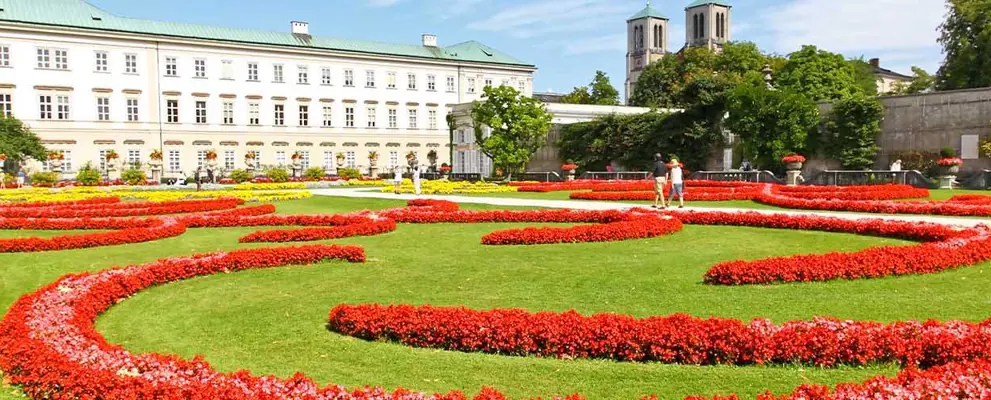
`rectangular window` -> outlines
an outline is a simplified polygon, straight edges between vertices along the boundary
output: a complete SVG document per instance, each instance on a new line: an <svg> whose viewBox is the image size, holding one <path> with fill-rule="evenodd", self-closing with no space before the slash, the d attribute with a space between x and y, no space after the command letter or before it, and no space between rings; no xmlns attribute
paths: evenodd
<svg viewBox="0 0 991 400"><path fill-rule="evenodd" d="M274 64L273 67L273 82L279 83L283 83L284 82L283 65L281 64Z"/></svg>
<svg viewBox="0 0 991 400"><path fill-rule="evenodd" d="M366 70L366 87L370 88L374 88L375 86L375 71L370 70Z"/></svg>
<svg viewBox="0 0 991 400"><path fill-rule="evenodd" d="M5 45L0 45L0 66L5 67L10 67L10 50L9 46Z"/></svg>
<svg viewBox="0 0 991 400"><path fill-rule="evenodd" d="M101 171L106 169L107 165L106 160L106 155L108 154L109 150L99 150L99 168Z"/></svg>
<svg viewBox="0 0 991 400"><path fill-rule="evenodd" d="M297 66L298 76L298 84L307 84L309 83L308 78L308 67L303 65L299 65Z"/></svg>
<svg viewBox="0 0 991 400"><path fill-rule="evenodd" d="M429 123L428 129L432 130L436 130L437 128L437 110L436 110L430 109L432 110L428 110L428 125Z"/></svg>
<svg viewBox="0 0 991 400"><path fill-rule="evenodd" d="M309 105L299 105L299 126L309 126Z"/></svg>
<svg viewBox="0 0 991 400"><path fill-rule="evenodd" d="M104 51L97 51L93 54L95 55L95 68L94 66L96 72L108 72L109 70L108 53Z"/></svg>
<svg viewBox="0 0 991 400"><path fill-rule="evenodd" d="M484 80L484 86L482 87L492 87L493 83L492 79L489 78Z"/></svg>
<svg viewBox="0 0 991 400"><path fill-rule="evenodd" d="M349 69L345 69L344 72L344 86L349 87L353 87L354 83L354 81L353 70Z"/></svg>
<svg viewBox="0 0 991 400"><path fill-rule="evenodd" d="M197 167L203 167L206 161L206 156L207 150L198 150L196 154L197 154Z"/></svg>
<svg viewBox="0 0 991 400"><path fill-rule="evenodd" d="M376 126L376 108L374 107L369 107L366 109L367 123L367 127L371 128L375 128Z"/></svg>
<svg viewBox="0 0 991 400"><path fill-rule="evenodd" d="M476 90L475 87L476 82L475 78L468 78L467 81L467 93L472 94L474 94Z"/></svg>
<svg viewBox="0 0 991 400"><path fill-rule="evenodd" d="M248 103L248 125L260 125L260 104L256 102Z"/></svg>
<svg viewBox="0 0 991 400"><path fill-rule="evenodd" d="M321 70L321 84L324 85L332 85L332 79L331 68L327 67L323 67Z"/></svg>
<svg viewBox="0 0 991 400"><path fill-rule="evenodd" d="M285 106L282 104L274 104L274 125L279 126L285 126Z"/></svg>
<svg viewBox="0 0 991 400"><path fill-rule="evenodd" d="M224 150L224 168L229 171L236 169L236 155L234 150Z"/></svg>
<svg viewBox="0 0 991 400"><path fill-rule="evenodd" d="M0 93L0 113L5 117L12 117L12 101L11 94L7 93Z"/></svg>
<svg viewBox="0 0 991 400"><path fill-rule="evenodd" d="M37 68L42 68L46 69L51 68L51 60L50 55L51 51L46 48L37 48Z"/></svg>
<svg viewBox="0 0 991 400"><path fill-rule="evenodd" d="M254 150L255 156L254 168L257 170L261 169L262 151L258 150Z"/></svg>
<svg viewBox="0 0 991 400"><path fill-rule="evenodd" d="M354 117L355 110L353 106L348 106L346 107L345 108L345 126L348 127L354 127L355 125Z"/></svg>
<svg viewBox="0 0 991 400"><path fill-rule="evenodd" d="M408 110L409 120L409 124L408 128L411 129L417 129L417 109L410 109Z"/></svg>
<svg viewBox="0 0 991 400"><path fill-rule="evenodd" d="M178 76L177 71L177 61L176 57L165 57L165 76L174 77Z"/></svg>
<svg viewBox="0 0 991 400"><path fill-rule="evenodd" d="M300 167L304 170L309 168L310 166L310 160L309 151L299 151L300 157Z"/></svg>
<svg viewBox="0 0 991 400"><path fill-rule="evenodd" d="M139 115L138 98L127 98L126 103L127 121L131 122L135 122L139 121Z"/></svg>
<svg viewBox="0 0 991 400"><path fill-rule="evenodd" d="M254 62L249 62L247 65L247 81L259 81L259 70L258 63Z"/></svg>
<svg viewBox="0 0 991 400"><path fill-rule="evenodd" d="M194 62L195 77L200 78L205 78L207 73L206 66L206 59L195 59Z"/></svg>
<svg viewBox="0 0 991 400"><path fill-rule="evenodd" d="M416 74L412 73L408 73L408 89L411 90L416 90L417 88L417 79Z"/></svg>
<svg viewBox="0 0 991 400"><path fill-rule="evenodd" d="M276 160L275 160L277 165L282 166L286 164L286 155L285 151L276 151Z"/></svg>
<svg viewBox="0 0 991 400"><path fill-rule="evenodd" d="M179 103L177 99L169 99L166 104L167 110L167 123L179 123Z"/></svg>
<svg viewBox="0 0 991 400"><path fill-rule="evenodd" d="M127 158L126 162L128 166L135 167L141 164L141 153L140 149L128 149Z"/></svg>
<svg viewBox="0 0 991 400"><path fill-rule="evenodd" d="M54 49L54 65L55 69L68 70L68 50Z"/></svg>
<svg viewBox="0 0 991 400"><path fill-rule="evenodd" d="M125 73L130 74L138 74L137 59L137 54L125 54Z"/></svg>
<svg viewBox="0 0 991 400"><path fill-rule="evenodd" d="M399 152L395 151L391 151L389 157L389 167L392 168L399 166Z"/></svg>
<svg viewBox="0 0 991 400"><path fill-rule="evenodd" d="M527 88L527 84L525 80L520 80L518 83L518 89L521 93L525 92Z"/></svg>
<svg viewBox="0 0 991 400"><path fill-rule="evenodd" d="M355 152L353 151L348 151L346 152L345 153L345 162L347 167L352 168L356 168L356 163Z"/></svg>
<svg viewBox="0 0 991 400"><path fill-rule="evenodd" d="M70 120L70 100L68 96L58 95L60 96L56 96L57 106L56 120Z"/></svg>
<svg viewBox="0 0 991 400"><path fill-rule="evenodd" d="M39 119L48 120L52 119L53 113L52 114L53 107L52 100L52 96L48 95L40 95L39 98L40 112Z"/></svg>
<svg viewBox="0 0 991 400"><path fill-rule="evenodd" d="M450 93L454 93L456 90L456 81L454 76L448 76L446 77L447 81L447 89L446 91Z"/></svg>
<svg viewBox="0 0 991 400"><path fill-rule="evenodd" d="M181 172L180 155L180 150L169 150L167 158L168 160L168 164L169 172L176 173Z"/></svg>
<svg viewBox="0 0 991 400"><path fill-rule="evenodd" d="M501 86L509 86L509 80L507 79L503 79L501 83Z"/></svg>
<svg viewBox="0 0 991 400"><path fill-rule="evenodd" d="M62 168L64 172L69 172L73 171L72 164L71 150L60 150L64 158Z"/></svg>
<svg viewBox="0 0 991 400"><path fill-rule="evenodd" d="M98 121L110 121L110 99L107 97L97 97L97 113Z"/></svg>
<svg viewBox="0 0 991 400"><path fill-rule="evenodd" d="M430 91L435 91L436 89L436 76L434 75L427 75L427 90Z"/></svg>
<svg viewBox="0 0 991 400"><path fill-rule="evenodd" d="M222 110L223 114L223 124L229 125L234 124L234 103L228 101L223 103L223 108Z"/></svg>
<svg viewBox="0 0 991 400"><path fill-rule="evenodd" d="M330 167L334 165L335 156L333 151L324 151L323 154L323 168L325 169L329 169Z"/></svg>
<svg viewBox="0 0 991 400"><path fill-rule="evenodd" d="M396 84L397 80L396 76L396 72L388 72L387 75L387 88L390 89L396 89Z"/></svg>
<svg viewBox="0 0 991 400"><path fill-rule="evenodd" d="M195 122L201 124L207 123L207 116L206 101L195 101Z"/></svg>
<svg viewBox="0 0 991 400"><path fill-rule="evenodd" d="M388 113L388 127L393 129L398 128L398 110L395 108L389 108Z"/></svg>
<svg viewBox="0 0 991 400"><path fill-rule="evenodd" d="M332 127L332 105L323 105L322 109L323 113L323 120L322 127Z"/></svg>
<svg viewBox="0 0 991 400"><path fill-rule="evenodd" d="M229 80L234 80L233 66L233 62L230 60L222 60L222 79Z"/></svg>

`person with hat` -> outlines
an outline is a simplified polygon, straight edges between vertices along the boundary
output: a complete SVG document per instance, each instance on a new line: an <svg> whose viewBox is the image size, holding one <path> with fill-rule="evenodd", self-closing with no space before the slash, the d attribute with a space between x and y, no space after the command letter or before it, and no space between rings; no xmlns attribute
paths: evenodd
<svg viewBox="0 0 991 400"><path fill-rule="evenodd" d="M679 208L684 208L684 183L683 172L681 164L677 158L672 158L668 174L672 185L669 196L668 204L673 204L674 195L677 194L679 201Z"/></svg>

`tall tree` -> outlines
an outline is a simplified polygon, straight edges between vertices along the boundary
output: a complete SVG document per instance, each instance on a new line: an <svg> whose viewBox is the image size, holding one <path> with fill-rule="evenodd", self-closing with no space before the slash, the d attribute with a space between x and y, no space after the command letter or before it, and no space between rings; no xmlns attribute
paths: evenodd
<svg viewBox="0 0 991 400"><path fill-rule="evenodd" d="M753 159L757 165L767 168L779 165L782 157L791 153L805 151L809 135L820 121L817 104L801 94L793 92L788 89L778 90L769 89L765 86L746 83L738 86L730 93L727 106L728 114L727 125L742 141L745 153Z"/></svg>
<svg viewBox="0 0 991 400"><path fill-rule="evenodd" d="M25 126L21 121L14 117L4 117L0 114L0 153L9 156L4 166L4 171L13 172L17 170L19 161L29 157L38 160L45 160L47 153L39 138Z"/></svg>
<svg viewBox="0 0 991 400"><path fill-rule="evenodd" d="M799 51L789 54L788 61L775 75L776 85L805 95L814 101L826 101L837 100L856 93L864 93L864 88L858 84L855 75L855 69L842 55L829 52L807 44Z"/></svg>
<svg viewBox="0 0 991 400"><path fill-rule="evenodd" d="M579 104L608 105L615 105L619 104L619 93L617 89L611 85L609 77L603 71L596 71L596 75L588 86L575 87L573 91L562 98L562 103Z"/></svg>
<svg viewBox="0 0 991 400"><path fill-rule="evenodd" d="M938 72L938 88L942 90L962 89L991 86L991 11L991 0L947 0L948 13L945 20L940 26L940 35L938 42L942 45L945 56L944 62Z"/></svg>
<svg viewBox="0 0 991 400"><path fill-rule="evenodd" d="M873 166L875 157L878 151L877 138L881 131L880 124L884 111L882 104L874 97L860 94L849 96L834 103L826 125L829 134L825 136L827 155L840 161L845 169L866 169Z"/></svg>
<svg viewBox="0 0 991 400"><path fill-rule="evenodd" d="M896 84L893 90L890 91L889 94L911 94L927 92L935 87L937 77L929 74L928 72L921 68L914 65L911 69L913 73L912 80L907 83L901 82Z"/></svg>
<svg viewBox="0 0 991 400"><path fill-rule="evenodd" d="M477 143L483 153L492 159L495 165L505 170L510 178L515 171L522 170L539 148L545 144L547 135L550 129L552 117L546 110L540 101L531 97L524 96L514 88L507 86L486 87L481 101L475 101L471 113Z"/></svg>
<svg viewBox="0 0 991 400"><path fill-rule="evenodd" d="M879 78L875 75L873 66L862 58L858 58L847 61L852 71L856 84L860 87L862 93L873 96L878 94L877 85Z"/></svg>

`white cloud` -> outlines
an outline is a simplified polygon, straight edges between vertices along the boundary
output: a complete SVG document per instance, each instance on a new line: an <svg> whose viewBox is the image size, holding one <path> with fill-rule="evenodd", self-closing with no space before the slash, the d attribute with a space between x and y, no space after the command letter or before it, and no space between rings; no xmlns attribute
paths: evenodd
<svg viewBox="0 0 991 400"><path fill-rule="evenodd" d="M601 36L566 42L563 47L563 53L567 55L572 55L605 52L622 52L626 50L626 34L619 33Z"/></svg>
<svg viewBox="0 0 991 400"><path fill-rule="evenodd" d="M770 37L773 51L788 52L796 50L805 44L814 44L826 50L848 54L901 51L918 51L936 46L937 30L945 12L943 0L914 0L909 4L902 0L797 0L788 4L767 9L763 12L767 33Z"/></svg>

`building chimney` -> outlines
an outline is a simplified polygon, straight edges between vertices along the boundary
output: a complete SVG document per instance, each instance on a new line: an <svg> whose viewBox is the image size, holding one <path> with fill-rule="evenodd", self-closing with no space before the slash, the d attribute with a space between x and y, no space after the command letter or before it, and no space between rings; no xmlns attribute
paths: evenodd
<svg viewBox="0 0 991 400"><path fill-rule="evenodd" d="M871 58L869 61L870 65L876 68L880 68L880 62L879 58Z"/></svg>
<svg viewBox="0 0 991 400"><path fill-rule="evenodd" d="M423 34L422 37L422 45L425 47L438 47L438 43L437 36L432 34Z"/></svg>
<svg viewBox="0 0 991 400"><path fill-rule="evenodd" d="M293 34L304 35L309 35L308 28L308 23L300 21L291 21L291 31Z"/></svg>

